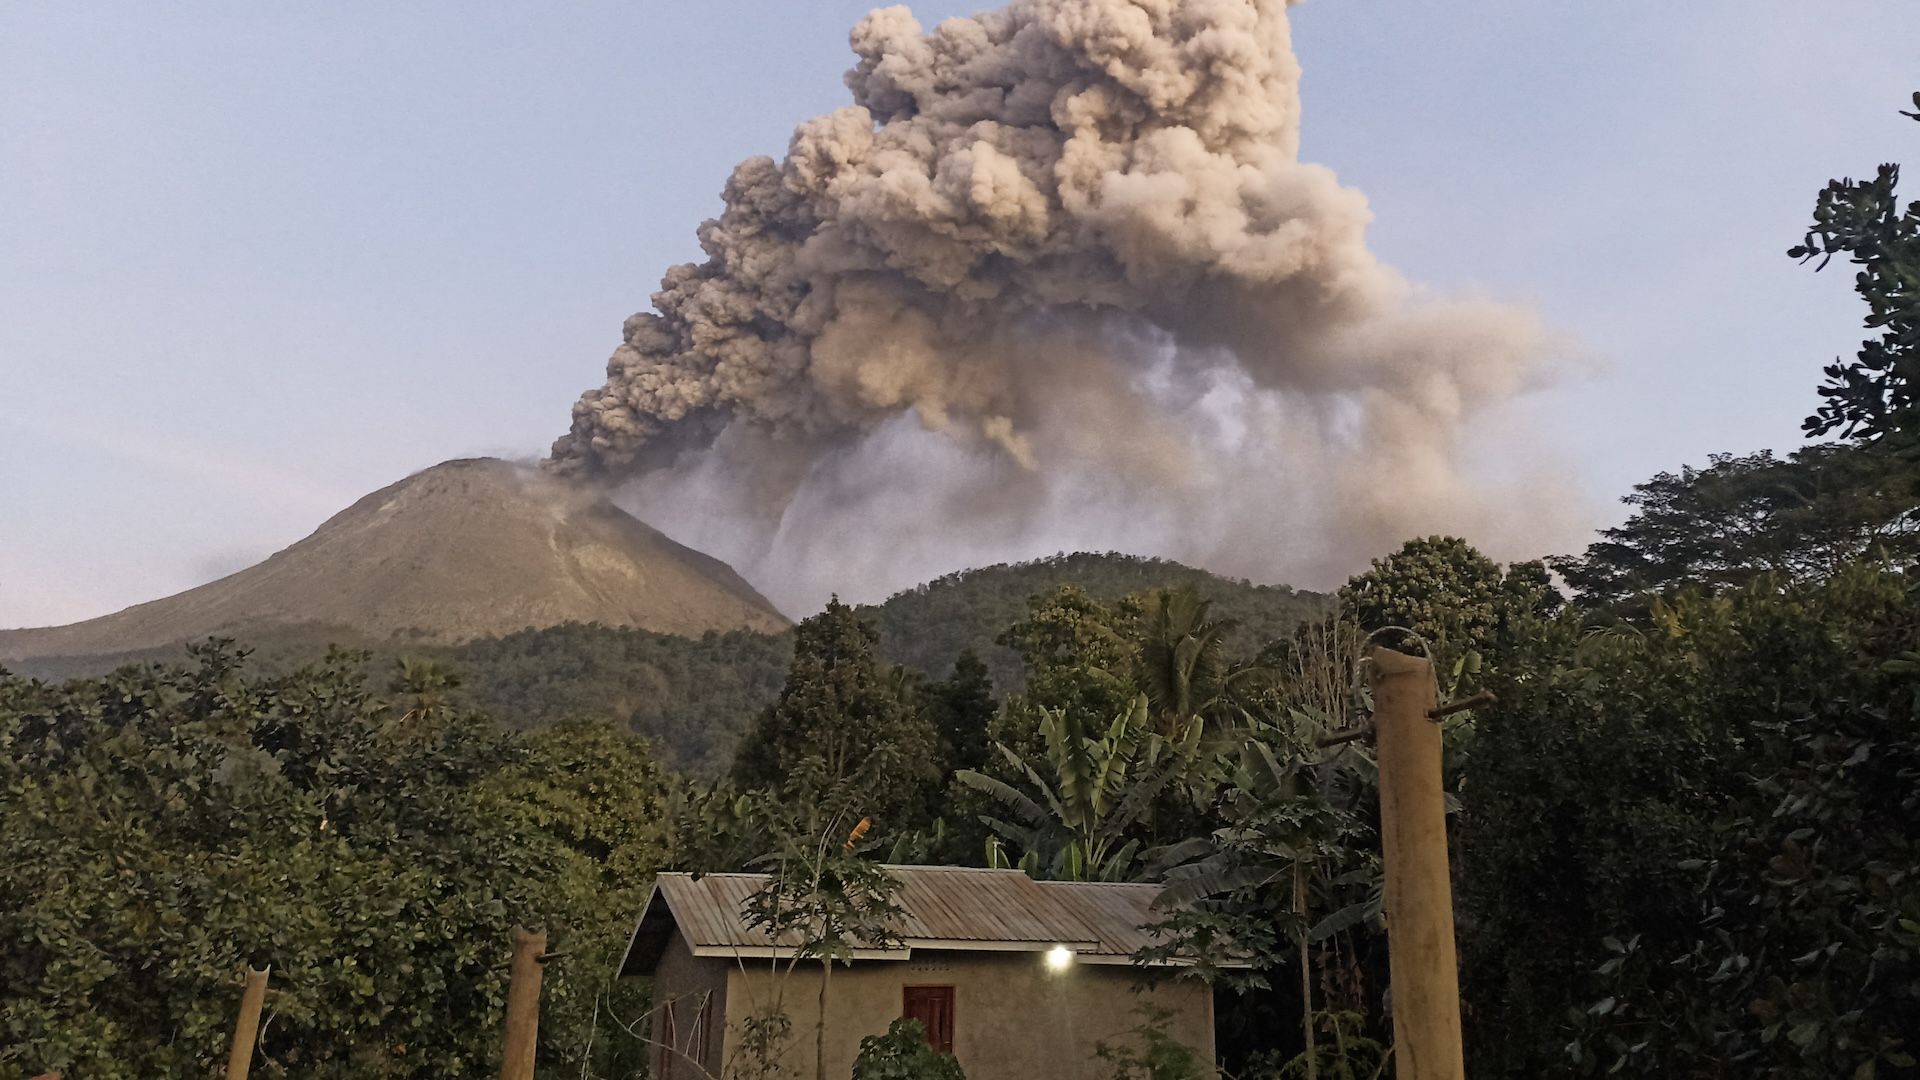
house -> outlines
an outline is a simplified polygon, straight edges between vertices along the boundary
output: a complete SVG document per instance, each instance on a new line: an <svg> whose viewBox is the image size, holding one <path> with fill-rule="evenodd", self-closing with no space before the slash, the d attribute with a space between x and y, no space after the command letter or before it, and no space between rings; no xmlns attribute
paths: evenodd
<svg viewBox="0 0 1920 1080"><path fill-rule="evenodd" d="M1149 909L1158 885L1035 881L1020 871L892 865L886 870L900 883L897 947L857 950L850 965L836 965L829 976L823 1051L826 1077L848 1078L862 1038L883 1032L899 1016L920 1019L933 1046L954 1053L970 1080L1069 1080L1112 1075L1093 1054L1097 1042L1125 1044L1144 1004L1169 1012L1168 1032L1211 1064L1214 1048L1211 989L1194 979L1153 979L1151 989L1139 988L1147 973L1131 963L1131 954L1154 940L1142 927L1161 917ZM776 1009L792 1023L787 1063L795 1075L812 1076L822 968L814 961L794 963L791 941L775 942L743 922L742 903L767 883L763 874L660 874L621 965L620 974L654 977L655 1080L720 1077L740 1056L749 1021Z"/></svg>

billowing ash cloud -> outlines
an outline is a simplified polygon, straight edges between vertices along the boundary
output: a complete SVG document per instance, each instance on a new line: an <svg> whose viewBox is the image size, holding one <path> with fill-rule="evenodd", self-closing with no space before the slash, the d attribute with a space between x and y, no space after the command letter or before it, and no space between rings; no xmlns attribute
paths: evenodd
<svg viewBox="0 0 1920 1080"><path fill-rule="evenodd" d="M584 394L547 465L562 473L623 483L643 517L740 565L777 599L803 612L832 588L857 593L849 569L876 591L964 563L1082 547L1154 551L1257 577L1327 578L1417 530L1500 530L1499 515L1460 478L1462 421L1524 388L1542 368L1552 344L1532 313L1484 301L1446 301L1420 296L1364 246L1367 202L1323 167L1299 161L1299 77L1282 0L1016 0L1006 9L924 30L904 7L875 10L853 30L852 105L799 125L784 161L748 159L726 183L724 212L699 231L707 261L669 270L650 310L629 318L603 387ZM1387 469L1412 478L1412 491L1384 492L1366 479Z"/></svg>

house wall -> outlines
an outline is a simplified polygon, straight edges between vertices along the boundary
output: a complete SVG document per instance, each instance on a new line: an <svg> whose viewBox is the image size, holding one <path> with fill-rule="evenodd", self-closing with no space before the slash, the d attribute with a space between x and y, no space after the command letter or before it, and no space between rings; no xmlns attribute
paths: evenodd
<svg viewBox="0 0 1920 1080"><path fill-rule="evenodd" d="M1048 972L1039 952L931 952L917 949L910 961L865 961L834 969L828 986L825 1076L837 1079L849 1076L862 1037L882 1033L902 1012L902 989L909 985L949 985L955 988L954 1051L969 1080L1093 1080L1113 1075L1093 1054L1096 1042L1127 1043L1127 1031L1141 1021L1136 1008L1149 1004L1173 1013L1168 1034L1195 1050L1202 1064L1210 1068L1214 1055L1212 991L1194 979L1168 979L1151 992L1134 992L1139 971L1130 966L1077 963L1060 973ZM743 1016L749 1002L771 1002L778 995L794 1027L787 1062L804 1076L812 1076L820 969L812 964L796 967L781 988L764 961L728 970L728 999ZM727 1019L725 1061L738 1049L740 1014Z"/></svg>
<svg viewBox="0 0 1920 1080"><path fill-rule="evenodd" d="M727 974L723 962L693 956L683 937L676 932L671 938L653 974L652 1037L656 1046L652 1056L653 1076L668 1075L675 1079L702 1077L702 1071L695 1063L704 1061L706 1070L718 1076L723 1058L726 1021ZM675 1020L673 1045L677 1053L670 1071L662 1068L667 1038L667 1005L672 1004Z"/></svg>

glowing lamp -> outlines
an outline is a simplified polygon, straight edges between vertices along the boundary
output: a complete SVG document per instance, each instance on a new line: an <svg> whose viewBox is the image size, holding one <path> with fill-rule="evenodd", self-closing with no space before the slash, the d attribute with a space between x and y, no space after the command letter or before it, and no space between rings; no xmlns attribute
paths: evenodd
<svg viewBox="0 0 1920 1080"><path fill-rule="evenodd" d="M1047 969L1053 972L1063 972L1070 967L1074 959L1074 952L1065 945L1056 945L1046 952L1044 958Z"/></svg>

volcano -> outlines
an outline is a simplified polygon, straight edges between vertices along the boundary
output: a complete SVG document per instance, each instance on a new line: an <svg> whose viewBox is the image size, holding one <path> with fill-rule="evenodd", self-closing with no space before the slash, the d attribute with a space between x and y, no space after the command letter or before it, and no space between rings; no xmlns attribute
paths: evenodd
<svg viewBox="0 0 1920 1080"><path fill-rule="evenodd" d="M369 639L448 644L569 622L598 623L687 636L738 629L778 632L790 622L725 563L675 542L596 493L500 459L478 458L444 462L368 495L326 521L313 534L251 567L187 591L94 619L57 627L0 631L0 659L98 655L158 647L214 636L247 637L301 627L346 631Z"/></svg>

